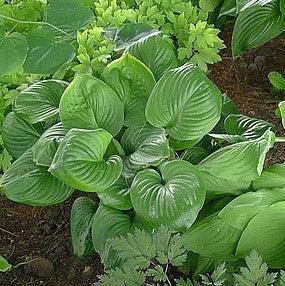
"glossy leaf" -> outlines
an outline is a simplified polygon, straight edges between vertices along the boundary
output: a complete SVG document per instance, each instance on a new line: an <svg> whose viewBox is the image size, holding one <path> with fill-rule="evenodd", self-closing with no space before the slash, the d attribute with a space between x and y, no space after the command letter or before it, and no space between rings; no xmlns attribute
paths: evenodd
<svg viewBox="0 0 285 286"><path fill-rule="evenodd" d="M75 54L73 46L68 42L64 40L55 38L53 33L46 30L40 29L32 30L27 36L28 46L29 48L27 56L23 66L26 73L41 74L52 74L56 72L62 65L69 62L74 58Z"/></svg>
<svg viewBox="0 0 285 286"><path fill-rule="evenodd" d="M71 233L73 250L74 254L78 257L83 257L88 250L89 244L88 246L88 241L89 235L91 239L92 218L96 212L98 206L95 202L90 199L86 197L80 197L74 202L71 211L71 223L70 221L71 229Z"/></svg>
<svg viewBox="0 0 285 286"><path fill-rule="evenodd" d="M18 158L25 152L33 146L40 137L43 132L43 128L40 124L32 125L13 112L10 112L6 117L3 123L2 130L2 136L5 147L8 151L14 158Z"/></svg>
<svg viewBox="0 0 285 286"><path fill-rule="evenodd" d="M162 128L156 128L149 125L145 125L141 126L136 126L128 128L124 133L121 140L122 146L126 153L127 157L125 160L125 172L127 177L127 173L131 173L146 168L150 166L157 166L165 160L170 157L170 150L169 146L166 131Z"/></svg>
<svg viewBox="0 0 285 286"><path fill-rule="evenodd" d="M90 192L95 192L104 190L114 184L121 174L122 170L122 161L119 156L115 155L105 158L105 154L112 139L112 136L106 131L102 129L94 130L71 129L61 142L50 167L52 174L62 181L71 186L80 190Z"/></svg>
<svg viewBox="0 0 285 286"><path fill-rule="evenodd" d="M75 32L80 29L86 27L90 23L91 23L93 19L93 15L92 11L79 0L49 0L49 5L47 9L45 17L47 22L67 32Z"/></svg>
<svg viewBox="0 0 285 286"><path fill-rule="evenodd" d="M271 72L268 76L271 83L274 87L280 90L285 90L285 79L280 73L276 72Z"/></svg>
<svg viewBox="0 0 285 286"><path fill-rule="evenodd" d="M122 127L124 119L124 109L123 104L113 89L112 89L106 84L100 80L87 75L82 75L76 77L64 92L59 106L60 117L64 125L70 128L75 128L94 129L103 128L113 135L116 135Z"/></svg>
<svg viewBox="0 0 285 286"><path fill-rule="evenodd" d="M155 80L153 75L149 69L142 63L131 55L127 54L109 64L105 69L102 76L105 82L116 91L120 98L124 104L125 121L124 126L130 126L142 124L146 123L145 113L145 109L148 98L155 84Z"/></svg>
<svg viewBox="0 0 285 286"><path fill-rule="evenodd" d="M56 80L44 80L33 84L29 87L23 91L17 96L15 104L15 112L21 115L25 119L29 122L33 124L44 121L51 118L55 117L58 113L59 102L64 91L68 85L68 83L62 81Z"/></svg>
<svg viewBox="0 0 285 286"><path fill-rule="evenodd" d="M68 129L61 124L63 123L57 123L44 132L37 142L32 146L33 158L34 162L38 165L45 166L49 167L51 165L52 161L60 143L68 131Z"/></svg>
<svg viewBox="0 0 285 286"><path fill-rule="evenodd" d="M10 73L14 72L17 68L21 67L25 60L27 53L28 48L26 38L25 36L17 32L9 33L5 34L5 32L0 30L0 54L2 55L0 59L0 75L10 74Z"/></svg>
<svg viewBox="0 0 285 286"><path fill-rule="evenodd" d="M206 76L201 70L190 65L184 65L182 67L168 71L162 77L157 83L152 93L149 98L146 109L146 116L149 123L156 127L160 128L164 127L169 135L174 138L180 140L199 140L211 130L218 122L221 115L222 95L218 89Z"/></svg>
<svg viewBox="0 0 285 286"><path fill-rule="evenodd" d="M62 182L57 179L48 172L48 168L36 165L33 161L33 155L30 149L16 160L1 179L1 185L7 198L13 201L36 206L44 206L57 204L66 200L72 193L73 189L67 186Z"/></svg>
<svg viewBox="0 0 285 286"><path fill-rule="evenodd" d="M128 189L129 187L125 178L124 177L120 177L112 186L103 191L98 193L98 197L100 198L100 202L105 205L119 210L127 210L132 208L132 205Z"/></svg>
<svg viewBox="0 0 285 286"><path fill-rule="evenodd" d="M282 16L280 12L279 4L278 0L274 0L269 3L263 6L256 6L243 10L245 11L240 12L236 21L233 34L232 44L232 48L233 56L236 57L240 55L246 51L246 50L255 48L264 44L280 34L285 30L285 20Z"/></svg>
<svg viewBox="0 0 285 286"><path fill-rule="evenodd" d="M275 139L274 134L269 130L265 132L263 136L255 140L241 142L222 148L217 151L213 153L205 159L199 164L199 169L203 171L207 172L217 177L222 178L229 180L233 180L250 181L255 179L259 177L263 169L266 154L273 145Z"/></svg>
<svg viewBox="0 0 285 286"><path fill-rule="evenodd" d="M137 215L147 223L153 226L165 225L175 230L185 230L191 227L195 220L204 203L205 195L205 190L201 177L201 173L192 165L186 161L178 160L163 163L159 166L158 171L152 169L148 169L140 172L136 175L131 187L130 192L132 202Z"/></svg>

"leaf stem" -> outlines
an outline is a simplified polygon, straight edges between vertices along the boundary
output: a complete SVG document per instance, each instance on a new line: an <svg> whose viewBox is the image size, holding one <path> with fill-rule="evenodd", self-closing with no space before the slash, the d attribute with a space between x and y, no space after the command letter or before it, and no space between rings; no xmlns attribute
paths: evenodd
<svg viewBox="0 0 285 286"><path fill-rule="evenodd" d="M285 137L276 137L275 140L276 143L285 143Z"/></svg>
<svg viewBox="0 0 285 286"><path fill-rule="evenodd" d="M164 273L165 273L166 279L169 285L170 286L172 286L172 284L168 277L167 273L168 271L169 263L167 263L166 266Z"/></svg>
<svg viewBox="0 0 285 286"><path fill-rule="evenodd" d="M8 20L13 21L17 23L28 24L45 25L50 27L62 33L71 38L75 38L72 35L57 27L47 22L42 22L28 21L24 21L15 19L8 16L7 16L0 14L0 18L1 17Z"/></svg>

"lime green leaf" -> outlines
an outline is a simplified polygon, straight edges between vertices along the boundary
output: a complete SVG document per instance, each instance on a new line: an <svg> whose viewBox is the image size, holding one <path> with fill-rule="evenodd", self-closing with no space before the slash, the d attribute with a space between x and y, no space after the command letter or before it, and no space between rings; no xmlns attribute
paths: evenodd
<svg viewBox="0 0 285 286"><path fill-rule="evenodd" d="M132 205L129 193L128 186L127 182L125 178L121 176L112 186L103 191L98 193L98 197L100 198L100 202L105 205L119 210L127 210L132 208Z"/></svg>
<svg viewBox="0 0 285 286"><path fill-rule="evenodd" d="M189 228L194 222L204 203L205 195L205 190L202 181L200 172L192 165L186 161L178 160L163 163L158 167L159 171L149 169L139 172L136 176L131 187L130 192L132 202L137 215L143 219L147 223L153 226L165 225L175 230L184 230Z"/></svg>
<svg viewBox="0 0 285 286"><path fill-rule="evenodd" d="M122 161L119 156L115 155L105 158L105 154L112 139L112 136L106 131L102 129L94 130L71 129L61 142L50 167L50 170L54 176L66 183L66 184L83 191L92 192L101 191L109 187L114 184L121 174L122 170Z"/></svg>
<svg viewBox="0 0 285 286"><path fill-rule="evenodd" d="M93 77L86 75L82 75L76 77L64 92L59 106L60 117L64 125L70 128L75 128L94 129L103 128L113 135L116 135L122 127L124 119L124 110L123 105L115 91L102 81Z"/></svg>
<svg viewBox="0 0 285 286"><path fill-rule="evenodd" d="M124 103L125 119L124 126L130 126L142 124L146 123L145 113L145 109L148 98L155 84L155 80L153 75L149 69L142 63L131 55L127 54L109 64L105 69L102 76L105 82L116 91L123 103Z"/></svg>
<svg viewBox="0 0 285 286"><path fill-rule="evenodd" d="M67 199L72 194L73 190L62 182L58 180L48 172L48 168L36 165L33 161L33 155L30 149L16 160L1 179L1 185L4 189L4 193L10 200L26 204L38 206L46 206L60 203Z"/></svg>
<svg viewBox="0 0 285 286"><path fill-rule="evenodd" d="M265 188L268 189L277 188L281 188L285 187L285 164L276 164L269 167L263 171L260 177L256 180L252 182L252 186L254 190L257 190Z"/></svg>
<svg viewBox="0 0 285 286"><path fill-rule="evenodd" d="M199 140L205 135L216 125L221 115L222 95L218 89L206 76L202 71L197 68L190 65L184 65L182 67L168 71L162 77L157 83L152 93L149 98L146 109L146 116L148 121L154 126L159 128L164 127L169 135L174 138L180 140Z"/></svg>
<svg viewBox="0 0 285 286"><path fill-rule="evenodd" d="M9 271L12 267L12 265L2 256L0 256L0 272L5 272Z"/></svg>
<svg viewBox="0 0 285 286"><path fill-rule="evenodd" d="M60 143L68 131L68 129L61 124L63 123L58 123L53 126L44 132L37 142L36 142L32 148L34 162L38 165L45 166L49 167L51 164L58 147Z"/></svg>
<svg viewBox="0 0 285 286"><path fill-rule="evenodd" d="M34 30L27 35L28 46L29 48L27 56L23 66L26 73L41 74L52 74L56 72L62 65L71 61L75 57L74 49L70 43L61 39L55 39L54 34L48 31L42 29Z"/></svg>
<svg viewBox="0 0 285 286"><path fill-rule="evenodd" d="M21 34L17 32L10 33L5 35L5 33L0 31L0 54L2 55L0 61L0 75L10 74L10 73L14 72L17 68L21 67L25 60L27 53L28 48L27 44L26 37Z"/></svg>
<svg viewBox="0 0 285 286"><path fill-rule="evenodd" d="M285 20L282 16L280 12L279 4L278 0L274 0L269 3L263 6L255 6L247 9L239 13L238 17L235 24L233 35L232 44L232 48L233 56L236 57L240 55L249 49L255 48L262 45L282 33L285 29Z"/></svg>
<svg viewBox="0 0 285 286"><path fill-rule="evenodd" d="M131 174L136 171L146 168L150 166L157 166L165 160L170 157L170 150L169 146L166 131L162 128L156 128L149 125L144 125L142 126L136 126L128 128L124 133L121 140L122 146L127 156L125 160L125 174L129 173Z"/></svg>
<svg viewBox="0 0 285 286"><path fill-rule="evenodd" d="M284 78L280 73L276 72L271 72L268 76L271 83L274 87L280 90L285 90L285 80Z"/></svg>
<svg viewBox="0 0 285 286"><path fill-rule="evenodd" d="M91 232L92 220L93 217L96 212L98 205L90 199L86 197L80 197L74 202L71 211L71 223L70 221L71 229L72 242L73 250L74 254L78 257L83 257L88 250L88 238Z"/></svg>
<svg viewBox="0 0 285 286"><path fill-rule="evenodd" d="M60 100L62 95L68 84L65 82L57 80L45 80L33 84L29 87L23 91L17 96L15 104L15 112L21 115L25 119L29 122L33 124L52 118L58 114L58 109Z"/></svg>
<svg viewBox="0 0 285 286"><path fill-rule="evenodd" d="M250 181L255 179L259 177L263 169L266 154L273 145L275 139L274 134L269 130L265 132L263 136L255 140L247 141L238 143L222 148L217 151L213 153L205 159L199 164L199 169L203 171L207 172L215 176L229 180L233 180Z"/></svg>
<svg viewBox="0 0 285 286"><path fill-rule="evenodd" d="M67 32L75 32L80 29L86 27L93 19L93 15L92 11L79 0L49 0L49 5L47 9L45 17L47 22Z"/></svg>
<svg viewBox="0 0 285 286"><path fill-rule="evenodd" d="M27 122L19 116L13 112L10 112L6 117L3 124L2 129L2 136L5 147L11 155L15 158L19 157L26 151L31 148L40 137L43 132L43 128L40 124L32 125Z"/></svg>
<svg viewBox="0 0 285 286"><path fill-rule="evenodd" d="M239 257L243 257L245 254L249 254L252 249L255 249L269 265L270 267L277 268L285 268L285 258L284 254L285 250L285 226L284 222L285 206L285 201L281 202L278 202L269 206L253 218L249 223L242 234L238 244L236 253Z"/></svg>

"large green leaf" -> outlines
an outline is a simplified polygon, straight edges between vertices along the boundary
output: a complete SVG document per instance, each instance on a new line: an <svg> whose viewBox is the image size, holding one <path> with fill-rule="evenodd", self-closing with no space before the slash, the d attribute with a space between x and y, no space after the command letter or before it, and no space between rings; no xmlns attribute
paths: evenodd
<svg viewBox="0 0 285 286"><path fill-rule="evenodd" d="M131 55L127 54L109 64L105 69L102 76L105 82L115 90L124 104L125 121L124 126L130 126L142 124L146 123L145 113L145 109L148 98L155 84L155 80L153 75L149 69L142 63Z"/></svg>
<svg viewBox="0 0 285 286"><path fill-rule="evenodd" d="M75 54L73 46L68 42L64 40L55 38L53 33L43 29L39 29L33 30L27 36L28 46L29 48L27 56L23 66L26 73L41 74L52 74L56 72L59 68L62 65L69 62L74 58Z"/></svg>
<svg viewBox="0 0 285 286"><path fill-rule="evenodd" d="M165 160L170 157L170 150L169 146L166 131L162 128L156 128L149 125L145 125L141 126L134 126L127 129L124 133L121 140L122 146L127 156L125 160L125 168L124 172L126 176L130 175L130 176L134 175L135 171L141 170L150 166L157 166Z"/></svg>
<svg viewBox="0 0 285 286"><path fill-rule="evenodd" d="M68 129L61 124L63 123L57 123L44 132L37 142L36 142L32 148L33 155L34 161L37 165L47 166L48 167L51 165L52 161L60 143L68 131Z"/></svg>
<svg viewBox="0 0 285 286"><path fill-rule="evenodd" d="M276 164L269 167L263 171L260 177L256 180L252 182L252 186L254 190L257 190L265 188L267 189L278 188L284 188L285 186L285 165L284 163L282 164Z"/></svg>
<svg viewBox="0 0 285 286"><path fill-rule="evenodd" d="M255 6L263 6L269 3L274 2L274 0L236 0L237 4L238 12L242 11Z"/></svg>
<svg viewBox="0 0 285 286"><path fill-rule="evenodd" d="M155 30L148 26L144 24L140 23L134 23L130 24L126 24L118 31L116 39L116 44L118 49L125 49L125 53L130 53L145 64L153 73L156 79L160 78L164 72L173 68L177 67L178 61L175 51L174 45L168 37L162 35L159 31Z"/></svg>
<svg viewBox="0 0 285 286"><path fill-rule="evenodd" d="M105 205L119 210L127 210L132 208L132 204L129 193L129 187L126 178L125 178L121 176L112 186L103 191L98 193L98 197L100 198L100 202Z"/></svg>
<svg viewBox="0 0 285 286"><path fill-rule="evenodd" d="M199 169L203 171L207 172L217 177L222 178L229 180L251 181L259 177L263 169L266 154L273 145L275 138L274 133L268 130L264 134L263 136L255 140L241 142L222 148L217 151L213 153L205 159L199 164Z"/></svg>
<svg viewBox="0 0 285 286"><path fill-rule="evenodd" d="M115 155L105 158L105 154L109 145L112 140L112 136L106 131L102 129L93 130L71 129L61 142L50 167L50 170L54 176L66 183L66 184L83 191L91 192L102 191L114 184L121 174L122 170L122 161L119 156Z"/></svg>
<svg viewBox="0 0 285 286"><path fill-rule="evenodd" d="M232 48L233 56L236 57L240 55L249 49L255 48L262 45L280 34L285 30L285 18L281 14L278 0L272 0L271 2L263 6L254 6L250 8L245 9L244 11L240 12L236 21L233 34L232 44Z"/></svg>
<svg viewBox="0 0 285 286"><path fill-rule="evenodd" d="M270 123L260 119L252 118L242 115L238 114L232 114L225 119L224 124L225 134L211 134L211 136L215 138L219 138L225 140L230 143L235 143L243 141L252 140L256 139L262 136L266 130L274 128L274 125Z"/></svg>
<svg viewBox="0 0 285 286"><path fill-rule="evenodd" d="M285 15L285 2L281 0L280 1L280 10L283 15L284 17Z"/></svg>
<svg viewBox="0 0 285 286"><path fill-rule="evenodd" d="M33 124L39 122L52 118L58 114L58 109L60 100L62 95L64 91L68 85L66 82L57 80L44 80L33 84L18 95L15 102L15 112L21 115L25 119L29 122Z"/></svg>
<svg viewBox="0 0 285 286"><path fill-rule="evenodd" d="M60 203L67 199L72 193L73 189L67 186L62 182L57 179L48 172L48 168L36 165L33 161L33 153L29 150L17 159L3 176L1 179L1 185L4 189L4 193L10 200L26 204L38 206L46 206Z"/></svg>
<svg viewBox="0 0 285 286"><path fill-rule="evenodd" d="M190 228L196 219L199 212L204 204L205 194L205 189L201 178L201 174L197 168L186 161L178 160L163 163L159 166L158 171L153 169L149 169L139 172L136 176L131 186L130 193L132 202L137 215L147 223L153 226L165 225L175 230L184 230Z"/></svg>
<svg viewBox="0 0 285 286"><path fill-rule="evenodd" d="M0 272L5 272L9 271L12 267L12 265L2 256L0 256Z"/></svg>
<svg viewBox="0 0 285 286"><path fill-rule="evenodd" d="M225 0L221 8L219 16L230 16L235 17L237 13L237 9L236 0Z"/></svg>
<svg viewBox="0 0 285 286"><path fill-rule="evenodd" d="M86 75L80 75L75 78L65 91L61 100L59 110L61 119L65 126L72 128L94 129L103 128L113 135L116 135L122 127L124 119L124 109L123 104L114 90L102 81L93 77Z"/></svg>
<svg viewBox="0 0 285 286"><path fill-rule="evenodd" d="M239 241L237 248L236 253L239 257L243 257L248 254L254 249L258 252L271 268L285 268L285 225L284 221L285 213L285 201L281 201L269 206L264 210L254 217L249 223L243 232Z"/></svg>
<svg viewBox="0 0 285 286"><path fill-rule="evenodd" d="M146 115L147 119L153 126L161 128L162 127L166 128L168 134L172 137L179 140L199 140L213 128L219 120L221 115L222 95L218 89L206 76L199 68L189 65L185 65L179 68L171 70L165 73L158 82L149 98L146 109Z"/></svg>
<svg viewBox="0 0 285 286"><path fill-rule="evenodd" d="M71 211L71 220L70 224L71 228L71 233L73 250L74 254L78 257L82 257L88 252L88 248L90 247L88 239L91 239L91 233L92 219L96 211L98 206L95 202L90 199L86 197L80 197L74 202Z"/></svg>
<svg viewBox="0 0 285 286"><path fill-rule="evenodd" d="M11 155L15 158L19 157L26 151L31 148L40 137L43 132L43 128L40 124L32 125L27 122L19 116L13 112L10 112L6 117L3 123L2 128L2 136L5 147Z"/></svg>
<svg viewBox="0 0 285 286"><path fill-rule="evenodd" d="M269 73L268 77L272 85L276 88L280 90L285 90L285 79L280 73L276 72L270 72L270 75Z"/></svg>
<svg viewBox="0 0 285 286"><path fill-rule="evenodd" d="M45 17L47 22L67 32L75 32L80 29L86 27L93 19L93 13L88 7L83 4L81 0L49 0L49 5L47 9Z"/></svg>
<svg viewBox="0 0 285 286"><path fill-rule="evenodd" d="M2 55L0 59L0 75L10 74L10 73L14 72L17 68L21 67L25 60L27 53L28 48L27 44L26 37L21 34L17 32L9 33L5 34L5 32L0 29L0 54Z"/></svg>

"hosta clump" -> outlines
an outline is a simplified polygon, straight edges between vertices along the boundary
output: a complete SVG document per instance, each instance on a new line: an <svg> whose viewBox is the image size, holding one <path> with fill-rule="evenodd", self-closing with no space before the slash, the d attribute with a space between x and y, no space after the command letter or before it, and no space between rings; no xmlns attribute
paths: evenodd
<svg viewBox="0 0 285 286"><path fill-rule="evenodd" d="M99 200L84 198L77 199L72 207L71 230L75 254L80 257L91 251L90 246L101 255L102 260L109 269L120 263L117 249L106 243L111 238L132 233L137 229L150 231L162 225L176 232L182 232L185 245L190 250L212 259L212 248L217 252L221 243L227 259L242 255L254 248L260 248L260 244L250 239L254 234L263 231L256 216L264 214L260 210L268 210L268 224L275 226L270 219L283 215L283 190L264 192L258 185L265 175L261 175L266 154L276 140L271 126L263 121L236 115L236 109L199 68L188 64L177 68L168 68L169 58L159 56L170 51L171 46L162 44L166 38L149 36L143 41L133 41L121 57L109 64L99 78L84 74L78 75L71 83L55 80L47 80L33 84L16 98L15 107L4 120L4 144L16 160L0 180L5 196L14 201L34 205L51 205L67 200L74 190L97 194ZM270 247L264 248L262 253L270 265L276 267L284 266L283 258L270 259L285 248L279 242L284 237L282 233L275 234ZM227 205L228 195L237 196L247 191L253 182L257 191L252 198L264 196L266 201L263 209L257 204L250 208L251 214L242 219L247 210L242 201L252 193L242 194ZM227 201L212 210L204 207L205 200L211 205L211 199L217 199L226 197ZM237 253L234 246L241 241L240 234L247 234L242 247ZM219 235L210 248L204 246L216 231ZM194 150L200 150L200 157L187 156ZM210 234L201 226L210 224ZM272 205L265 204L272 194ZM236 210L233 206L236 202L242 206ZM128 52L138 53L139 60ZM205 235L205 239L195 239ZM226 221L232 216L232 222ZM150 45L153 51L150 55Z"/></svg>

